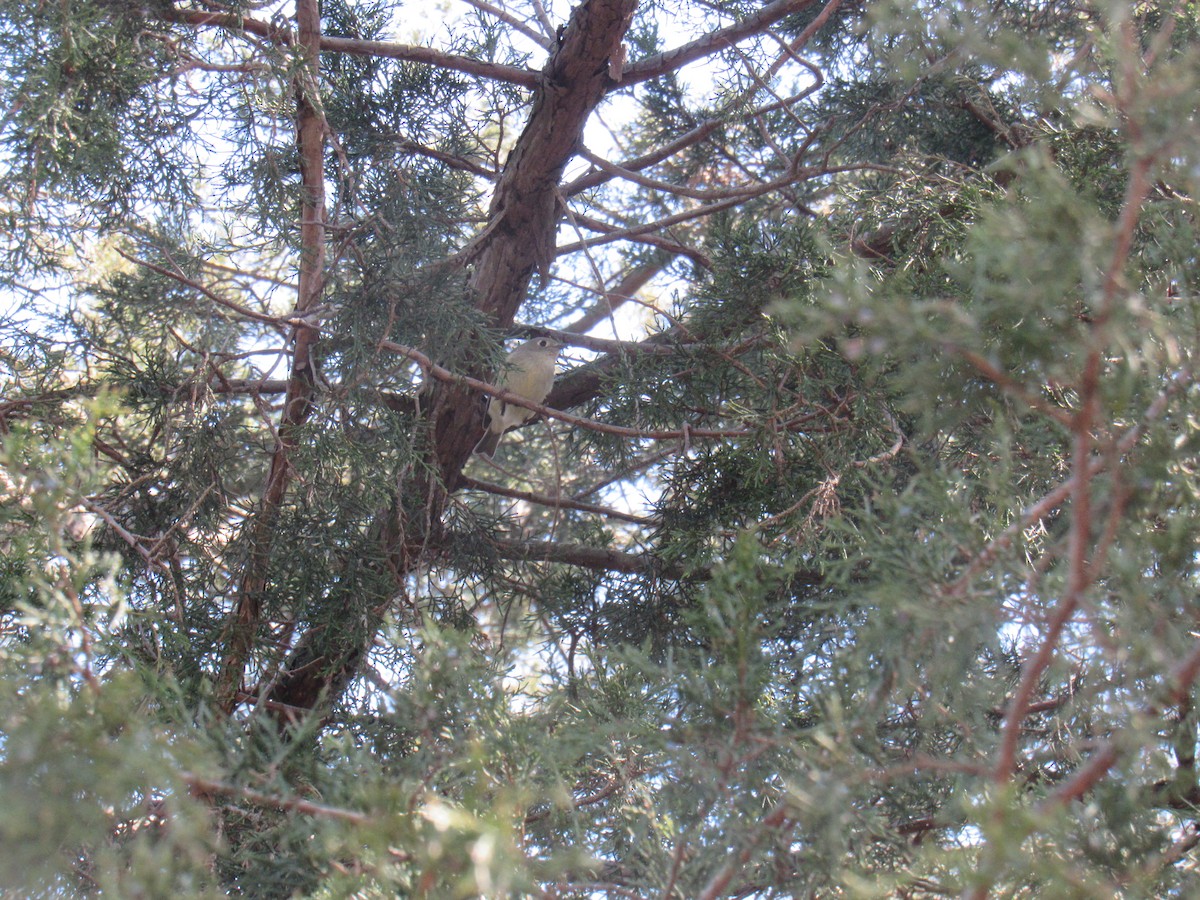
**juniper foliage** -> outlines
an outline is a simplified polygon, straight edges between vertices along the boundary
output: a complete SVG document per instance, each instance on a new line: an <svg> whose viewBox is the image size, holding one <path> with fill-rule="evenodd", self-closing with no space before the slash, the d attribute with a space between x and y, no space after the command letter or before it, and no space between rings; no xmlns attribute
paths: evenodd
<svg viewBox="0 0 1200 900"><path fill-rule="evenodd" d="M374 0L273 3L0 0L0 201L4 313L0 319L0 883L21 896L478 897L1191 896L1197 885L1196 535L1200 533L1197 220L1200 66L1196 4L1098 2L697 2L463 3L435 22L432 5ZM495 469L470 456L507 339L551 331L570 346L545 416L507 437Z"/></svg>

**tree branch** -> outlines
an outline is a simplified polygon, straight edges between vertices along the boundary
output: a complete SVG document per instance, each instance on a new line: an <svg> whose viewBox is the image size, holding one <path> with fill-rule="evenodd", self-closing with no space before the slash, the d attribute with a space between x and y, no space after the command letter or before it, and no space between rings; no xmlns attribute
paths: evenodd
<svg viewBox="0 0 1200 900"><path fill-rule="evenodd" d="M710 566L700 566L687 571L675 564L668 564L653 555L629 553L614 549L569 543L558 543L550 541L518 541L492 537L487 542L501 558L520 561L533 561L563 563L584 568L634 575L659 575L669 578L680 578L686 575L707 577L710 572Z"/></svg>
<svg viewBox="0 0 1200 900"><path fill-rule="evenodd" d="M391 58L441 67L460 72L533 89L537 84L537 74L531 70L488 62L428 48L391 42L328 36L318 36L319 51L344 53L352 55ZM195 27L216 26L232 32L247 32L282 46L290 46L305 40L290 29L232 13L213 12L179 9L173 9L164 15L165 20Z"/></svg>
<svg viewBox="0 0 1200 900"><path fill-rule="evenodd" d="M462 481L464 487L514 499L522 500L547 507L569 509L593 513L630 522L636 524L652 524L656 521L651 518L640 516L601 506L582 502L565 497L556 497L508 488L502 485L477 479L464 475Z"/></svg>
<svg viewBox="0 0 1200 900"><path fill-rule="evenodd" d="M229 796L238 797L260 806L339 820L356 825L369 825L374 820L365 813L333 807L294 797L281 797L253 789L206 778L184 771L180 777L193 797L204 800L214 796Z"/></svg>
<svg viewBox="0 0 1200 900"><path fill-rule="evenodd" d="M1094 433L1100 411L1100 388L1108 323L1117 292L1118 279L1123 271L1132 243L1132 233L1149 187L1147 176L1148 168L1143 159L1134 161L1118 226L1118 236L1106 274L1104 298L1093 320L1091 344L1079 380L1079 408L1071 423L1073 437L1070 529L1068 539L1067 589L1046 623L1042 640L1035 654L1023 664L1020 681L1006 715L997 757L995 776L998 781L1006 781L1012 776L1022 722L1037 685L1052 660L1062 634L1103 565L1103 553L1096 549L1093 539L1092 493Z"/></svg>
<svg viewBox="0 0 1200 900"><path fill-rule="evenodd" d="M306 322L294 327L291 370L264 493L250 535L250 551L239 587L232 616L225 635L226 654L215 690L218 707L229 713L235 706L244 668L255 642L268 577L275 527L292 472L289 457L296 444L298 430L310 416L315 396L316 375L312 357L319 334L318 328ZM304 64L293 79L297 105L297 146L301 172L300 252L296 314L300 319L317 305L324 288L326 249L326 223L324 163L325 120L319 109L319 73L320 19L319 0L298 0L295 12Z"/></svg>
<svg viewBox="0 0 1200 900"><path fill-rule="evenodd" d="M1036 810L1036 814L1051 814L1054 808L1082 797L1096 785L1118 761L1122 751L1119 736L1114 736L1102 744L1073 776L1039 804ZM1161 715L1166 706L1182 703L1200 676L1200 641L1196 641L1187 655L1175 666L1167 680L1166 688L1160 700L1147 705L1143 712L1144 718L1155 718Z"/></svg>
<svg viewBox="0 0 1200 900"><path fill-rule="evenodd" d="M544 34L532 28L507 11L483 0L463 0L469 5L496 18L505 23L532 41L543 49L549 49L552 40Z"/></svg>
<svg viewBox="0 0 1200 900"><path fill-rule="evenodd" d="M785 17L813 4L816 0L777 0L765 6L755 14L731 25L713 32L680 47L641 60L625 69L621 81L622 85L638 83L681 68L689 63L699 60L749 37L759 34Z"/></svg>
<svg viewBox="0 0 1200 900"><path fill-rule="evenodd" d="M639 171L657 164L684 150L704 140L725 124L723 119L713 118L705 121L669 143L655 150L619 164L621 168L631 171ZM597 169L573 180L562 188L563 196L570 197L611 180L615 176L603 170Z"/></svg>
<svg viewBox="0 0 1200 900"><path fill-rule="evenodd" d="M637 233L632 233L629 229L600 220L582 213L571 211L571 217L574 222L589 230L611 236L612 240L628 237L632 242L641 243L655 248L659 251L687 257L702 269L711 270L712 263L708 256L700 251L655 233L653 228L641 230ZM556 252L560 254L588 248L594 242L590 239L585 238L573 244L558 248ZM607 243L607 241L595 241L595 243Z"/></svg>
<svg viewBox="0 0 1200 900"><path fill-rule="evenodd" d="M737 873L748 864L759 844L770 834L783 831L791 827L795 820L789 815L787 803L781 802L765 815L751 834L751 839L734 858L728 860L710 879L698 895L698 900L716 900L725 894L726 889Z"/></svg>
<svg viewBox="0 0 1200 900"><path fill-rule="evenodd" d="M232 301L226 299L202 284L185 276L182 272L165 267L134 256L119 247L115 247L115 253L133 264L169 278L196 291L214 303L242 317L280 328L288 322L285 318L256 312Z"/></svg>
<svg viewBox="0 0 1200 900"><path fill-rule="evenodd" d="M564 328L567 333L584 334L612 315L614 311L630 300L647 284L667 266L668 258L663 254L654 260L631 268L627 271L618 284L606 292L587 310Z"/></svg>

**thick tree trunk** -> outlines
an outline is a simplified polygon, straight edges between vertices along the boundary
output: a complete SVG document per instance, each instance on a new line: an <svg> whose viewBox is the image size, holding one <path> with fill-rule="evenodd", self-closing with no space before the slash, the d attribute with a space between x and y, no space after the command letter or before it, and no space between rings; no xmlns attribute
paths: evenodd
<svg viewBox="0 0 1200 900"><path fill-rule="evenodd" d="M638 0L587 0L576 8L539 77L530 118L508 159L492 199L489 222L472 249L470 284L480 308L500 328L511 324L525 297L534 271L547 272L553 260L560 207L560 184L565 167L577 149L585 123L613 83L608 61L619 52ZM446 498L456 487L481 430L481 414L477 394L465 386L434 383L428 404L435 475L401 479L394 508L378 524L395 577L403 580L436 544ZM308 709L342 692L378 628L376 621L359 628L349 621L345 629L312 629L301 637L289 663L272 690L270 700L295 708ZM483 378L490 373L475 371L466 373Z"/></svg>

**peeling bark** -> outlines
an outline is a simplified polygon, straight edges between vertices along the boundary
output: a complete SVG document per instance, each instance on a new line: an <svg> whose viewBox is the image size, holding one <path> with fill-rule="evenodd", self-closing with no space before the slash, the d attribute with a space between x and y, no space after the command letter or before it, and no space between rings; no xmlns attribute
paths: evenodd
<svg viewBox="0 0 1200 900"><path fill-rule="evenodd" d="M529 118L506 163L492 199L488 224L475 250L469 283L480 308L499 329L509 327L526 295L535 270L545 276L555 255L555 235L560 215L560 186L565 167L579 147L584 125L612 84L608 71L608 57L620 46L638 0L592 0L577 7L539 78L539 86ZM438 386L432 399L433 433L442 485L449 492L457 487L459 476L479 436L482 416L474 393L467 388ZM481 378L488 373L478 370L466 373ZM444 497L435 506L440 512Z"/></svg>
<svg viewBox="0 0 1200 900"><path fill-rule="evenodd" d="M262 500L250 532L250 554L237 593L233 615L225 634L225 657L215 690L218 706L228 713L234 708L240 683L261 623L263 598L267 588L274 531L292 474L289 456L295 446L297 430L307 421L313 407L316 380L311 359L320 331L308 324L295 325L292 337L291 371L287 383L283 411ZM298 43L304 62L294 80L297 109L296 125L301 177L300 255L296 317L300 318L318 303L324 288L326 249L326 211L324 181L324 122L318 107L319 85L320 12L318 0L299 0L296 11Z"/></svg>
<svg viewBox="0 0 1200 900"><path fill-rule="evenodd" d="M525 297L535 270L545 275L553 259L561 199L560 185L565 167L578 148L585 123L612 84L608 64L630 24L638 0L588 0L575 9L539 78L532 111L497 183L486 228L473 249L469 284L481 309L500 329L510 325ZM394 507L376 524L398 582L424 559L427 548L437 543L446 498L459 484L461 472L481 431L481 413L476 392L463 385L433 384L428 405L435 476L421 475L400 482ZM313 708L326 696L336 696L349 681L377 626L370 623L362 630L332 635L315 628L303 635L268 699L292 707ZM488 373L478 370L467 374L482 377Z"/></svg>

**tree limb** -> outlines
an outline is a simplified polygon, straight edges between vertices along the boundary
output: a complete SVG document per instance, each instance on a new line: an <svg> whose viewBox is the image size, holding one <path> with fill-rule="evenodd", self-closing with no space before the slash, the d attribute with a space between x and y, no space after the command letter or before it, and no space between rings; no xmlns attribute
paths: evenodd
<svg viewBox="0 0 1200 900"><path fill-rule="evenodd" d="M192 796L201 799L224 795L241 798L257 805L281 810L298 812L307 815L330 818L358 825L368 825L373 819L365 813L333 807L300 798L277 796L250 788L226 783L184 771L180 776Z"/></svg>
<svg viewBox="0 0 1200 900"><path fill-rule="evenodd" d="M500 496L521 500L552 508L572 509L584 512L589 512L638 524L653 524L654 519L564 497L557 497L509 488L501 485L463 475L462 483L463 487L482 491Z"/></svg>
<svg viewBox="0 0 1200 900"><path fill-rule="evenodd" d="M357 39L322 35L318 37L319 51L338 52L354 55L390 58L437 66L464 73L533 89L537 83L537 74L527 69L488 62L424 47L408 45L393 42ZM237 14L180 9L172 9L164 15L167 20L196 27L215 26L229 31L250 33L282 46L290 46L305 40L290 29Z"/></svg>
<svg viewBox="0 0 1200 900"><path fill-rule="evenodd" d="M293 331L292 363L282 414L263 497L249 537L250 552L237 593L233 614L225 634L226 654L215 690L218 707L232 713L246 662L255 643L268 576L275 528L292 473L289 457L296 444L298 430L310 416L315 396L316 375L312 357L319 334L317 326L299 323ZM296 17L304 64L294 79L297 108L297 143L301 176L300 253L296 312L300 318L317 304L324 289L326 249L326 222L324 162L325 123L318 107L320 24L319 0L297 0Z"/></svg>
<svg viewBox="0 0 1200 900"><path fill-rule="evenodd" d="M764 31L785 17L813 4L816 0L777 0L765 6L755 14L679 47L641 60L625 69L621 81L622 85L638 83L681 68L689 63L699 60L735 43Z"/></svg>
<svg viewBox="0 0 1200 900"><path fill-rule="evenodd" d="M590 308L565 327L565 332L582 334L587 332L612 315L614 311L630 300L647 284L667 266L668 258L663 254L658 254L654 260L633 267L627 271L617 285L603 294Z"/></svg>
<svg viewBox="0 0 1200 900"><path fill-rule="evenodd" d="M660 575L670 578L680 578L687 574L705 577L709 571L709 566L702 566L686 573L680 566L666 563L657 557L647 554L635 554L609 548L570 543L559 543L551 541L518 541L492 537L487 543L502 558L520 561L533 561L563 563L584 568L634 575Z"/></svg>

